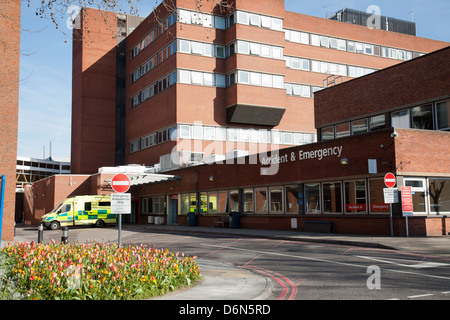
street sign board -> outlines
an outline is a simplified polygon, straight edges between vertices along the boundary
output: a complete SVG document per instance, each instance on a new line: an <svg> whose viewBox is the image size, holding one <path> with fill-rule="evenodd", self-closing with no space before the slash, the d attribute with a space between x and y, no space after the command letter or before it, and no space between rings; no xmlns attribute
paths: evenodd
<svg viewBox="0 0 450 320"><path fill-rule="evenodd" d="M399 202L398 191L396 188L384 188L384 202L387 204L397 203Z"/></svg>
<svg viewBox="0 0 450 320"><path fill-rule="evenodd" d="M118 215L127 214L131 214L131 194L127 193L114 193L112 194L111 195L111 214L120 214Z"/></svg>
<svg viewBox="0 0 450 320"><path fill-rule="evenodd" d="M413 205L412 192L412 188L410 187L403 187L401 188L402 198L402 208L403 216L406 217L410 216L409 217L413 216Z"/></svg>
<svg viewBox="0 0 450 320"><path fill-rule="evenodd" d="M114 176L111 181L111 185L114 191L118 193L124 193L128 191L131 185L131 182L128 176L124 174L118 174Z"/></svg>
<svg viewBox="0 0 450 320"><path fill-rule="evenodd" d="M390 173L387 173L389 174L386 174L384 180L385 184L388 188L392 188L395 187L396 183L396 178L394 174Z"/></svg>

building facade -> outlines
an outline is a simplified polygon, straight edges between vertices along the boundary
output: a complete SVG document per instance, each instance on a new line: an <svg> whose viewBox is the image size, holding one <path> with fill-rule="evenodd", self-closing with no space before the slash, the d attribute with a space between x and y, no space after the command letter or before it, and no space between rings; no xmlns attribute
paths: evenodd
<svg viewBox="0 0 450 320"><path fill-rule="evenodd" d="M88 95L86 90L74 90L74 132L72 136L72 169L74 173L93 173L100 167L113 164L113 147L120 138L123 153L125 158L123 164L144 164L164 171L199 163L224 159L228 157L265 152L260 148L277 149L315 142L317 138L314 122L314 96L317 91L333 83L350 80L442 48L446 43L392 32L289 12L284 9L284 0L266 0L262 3L246 0L226 1L217 6L216 2L205 2L200 11L193 0L176 0L164 2L126 37L126 80L125 119L121 128L114 120L115 104L82 111L75 102ZM114 82L110 76L101 81L91 81L92 87L100 86L96 92L108 93L101 105L111 98ZM95 144L83 143L83 139L98 139ZM113 70L114 59L110 58L111 65L104 69ZM74 61L74 78L79 69ZM111 88L103 90L105 83L110 83ZM86 82L91 76L84 71Z"/></svg>
<svg viewBox="0 0 450 320"><path fill-rule="evenodd" d="M19 90L20 56L20 13L21 5L20 1L8 0L0 2L0 49L2 52L0 63L1 76L0 81L0 179L4 174L5 178L5 190L0 190L4 198L1 240L14 240L14 234L15 194L15 177L17 150L18 118Z"/></svg>

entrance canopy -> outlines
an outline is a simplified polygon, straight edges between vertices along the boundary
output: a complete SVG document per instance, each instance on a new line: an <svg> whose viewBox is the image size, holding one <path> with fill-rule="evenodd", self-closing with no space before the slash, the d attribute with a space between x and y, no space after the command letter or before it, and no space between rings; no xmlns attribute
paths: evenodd
<svg viewBox="0 0 450 320"><path fill-rule="evenodd" d="M144 185L157 183L171 181L178 180L181 178L180 177L172 175L154 174L142 174L140 175L130 176L131 184L131 186L140 186Z"/></svg>

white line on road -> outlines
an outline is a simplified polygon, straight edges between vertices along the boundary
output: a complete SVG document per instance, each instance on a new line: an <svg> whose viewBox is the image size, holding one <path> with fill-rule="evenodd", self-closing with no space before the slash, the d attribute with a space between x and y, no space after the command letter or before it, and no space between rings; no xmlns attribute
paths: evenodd
<svg viewBox="0 0 450 320"><path fill-rule="evenodd" d="M408 296L409 300L410 299L422 298L423 297L433 296L435 294L420 294L422 295Z"/></svg>
<svg viewBox="0 0 450 320"><path fill-rule="evenodd" d="M210 244L200 244L203 246L215 247L220 248L232 250L250 252L278 256L282 256L297 259L307 260L327 263L341 265L345 266L349 266L367 269L367 265L362 265L335 261L323 259L292 255L288 254L273 252L257 250L246 249L242 248L238 248L226 246L222 246ZM384 269L382 270L398 273L407 274L425 277L441 279L450 280L450 277L448 277L426 274L413 272L400 270L388 269Z"/></svg>

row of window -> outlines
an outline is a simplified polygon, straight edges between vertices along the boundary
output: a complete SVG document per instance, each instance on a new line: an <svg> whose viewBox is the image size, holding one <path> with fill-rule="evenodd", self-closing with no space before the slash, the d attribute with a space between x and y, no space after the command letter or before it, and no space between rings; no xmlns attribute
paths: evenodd
<svg viewBox="0 0 450 320"><path fill-rule="evenodd" d="M169 45L159 52L152 57L130 74L130 83L134 83L140 78L152 70L175 53L177 52L177 41L175 41Z"/></svg>
<svg viewBox="0 0 450 320"><path fill-rule="evenodd" d="M171 14L163 21L154 28L130 50L130 60L137 56L139 53L147 47L174 24L177 22L177 13L176 11Z"/></svg>
<svg viewBox="0 0 450 320"><path fill-rule="evenodd" d="M185 215L191 213L204 214L202 215L236 212L247 214L380 214L390 214L390 205L384 203L384 179L380 178L327 182L308 184L250 188L241 189L242 203L242 209L239 204L239 189L193 193L178 194L178 214ZM450 178L404 178L404 185L413 187L413 206L415 215L428 214L441 214L450 212ZM165 214L165 197L158 196L142 198L142 214Z"/></svg>
<svg viewBox="0 0 450 320"><path fill-rule="evenodd" d="M178 127L177 137L181 139L207 140L210 141L221 141L244 142L273 144L286 145L301 145L315 142L316 138L316 135L311 133L283 132L276 130L254 129L231 128L181 124Z"/></svg>
<svg viewBox="0 0 450 320"><path fill-rule="evenodd" d="M291 42L339 50L369 55L377 56L406 61L419 57L424 54L405 50L364 43L357 42L349 40L341 39L325 36L285 29L285 39Z"/></svg>
<svg viewBox="0 0 450 320"><path fill-rule="evenodd" d="M372 73L377 70L373 69L348 65L346 65L314 60L306 59L295 57L285 56L286 66L288 68L299 70L316 72L321 73L344 76L353 77L360 77Z"/></svg>
<svg viewBox="0 0 450 320"><path fill-rule="evenodd" d="M391 127L431 130L450 130L450 100L449 100L413 107L390 113ZM386 128L386 117L385 114L343 123L332 126L321 128L320 133L321 141L326 141L348 136L371 132Z"/></svg>
<svg viewBox="0 0 450 320"><path fill-rule="evenodd" d="M268 58L283 59L283 48L279 47L244 41L238 41L227 46L228 47L213 44L187 40L178 39L156 54L130 74L130 82L133 83L160 64L175 53L178 52L218 58L226 58L236 53L236 47L237 49L237 53L244 54L250 54Z"/></svg>
<svg viewBox="0 0 450 320"><path fill-rule="evenodd" d="M179 139L186 139L212 141L246 142L255 143L272 144L281 145L302 145L316 142L316 135L312 133L286 132L282 132L277 130L253 129L232 128L183 124L179 124L150 134L130 142L130 153L137 152L168 141L176 141Z"/></svg>
<svg viewBox="0 0 450 320"><path fill-rule="evenodd" d="M163 91L173 85L177 82L177 73L176 71L172 73L155 82L154 83L135 95L130 99L130 108L133 108L142 103L146 100Z"/></svg>

